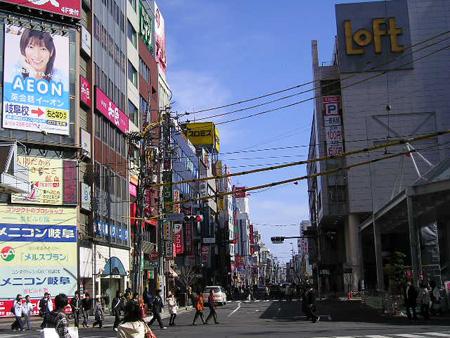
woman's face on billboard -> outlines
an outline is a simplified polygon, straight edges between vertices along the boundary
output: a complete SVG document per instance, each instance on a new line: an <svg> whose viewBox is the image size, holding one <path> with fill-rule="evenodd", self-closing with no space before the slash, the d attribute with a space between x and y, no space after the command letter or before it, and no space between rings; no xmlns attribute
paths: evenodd
<svg viewBox="0 0 450 338"><path fill-rule="evenodd" d="M43 75L45 74L47 65L51 56L51 52L47 49L43 42L36 39L31 39L28 43L25 49L25 56L26 60L35 71Z"/></svg>

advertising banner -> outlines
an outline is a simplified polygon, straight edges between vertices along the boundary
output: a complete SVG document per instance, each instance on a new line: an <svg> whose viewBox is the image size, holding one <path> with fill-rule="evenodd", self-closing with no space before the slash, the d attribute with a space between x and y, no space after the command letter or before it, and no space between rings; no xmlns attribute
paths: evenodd
<svg viewBox="0 0 450 338"><path fill-rule="evenodd" d="M127 115L119 109L115 103L104 93L96 86L96 103L95 108L101 113L121 131L124 133L127 133L129 129L129 119Z"/></svg>
<svg viewBox="0 0 450 338"><path fill-rule="evenodd" d="M182 224L180 224L176 223L175 225L174 223L174 237L175 251L176 255L179 255L184 254L184 243L183 232L183 228Z"/></svg>
<svg viewBox="0 0 450 338"><path fill-rule="evenodd" d="M84 52L89 56L91 56L91 35L87 29L82 25L81 28L81 47Z"/></svg>
<svg viewBox="0 0 450 338"><path fill-rule="evenodd" d="M72 295L77 288L77 229L76 225L77 215L75 208L50 208L0 205L0 299L13 299L19 293L23 295L28 294L33 298L41 298L44 292L49 292L54 295L60 293Z"/></svg>
<svg viewBox="0 0 450 338"><path fill-rule="evenodd" d="M36 9L60 15L67 16L74 18L80 18L81 14L81 0L59 0L61 1L53 0L2 0L5 2L22 6Z"/></svg>
<svg viewBox="0 0 450 338"><path fill-rule="evenodd" d="M139 1L139 28L140 26L139 32L145 44L149 50L152 55L155 56L154 37L154 16L153 18L154 13L148 13L143 4L142 1Z"/></svg>
<svg viewBox="0 0 450 338"><path fill-rule="evenodd" d="M69 135L70 131L69 119L70 111L69 67L69 37L12 25L5 26L4 64L3 119L2 124L3 128L63 135Z"/></svg>
<svg viewBox="0 0 450 338"><path fill-rule="evenodd" d="M186 235L185 246L184 250L187 256L193 253L193 240L192 227L192 223L188 222L186 223L185 224L185 237Z"/></svg>
<svg viewBox="0 0 450 338"><path fill-rule="evenodd" d="M30 193L22 194L11 194L11 203L17 203L40 204L63 205L63 160L28 156L18 156L17 159L18 163L29 170L29 175Z"/></svg>
<svg viewBox="0 0 450 338"><path fill-rule="evenodd" d="M196 122L192 123L189 123L184 126L186 129L186 135L193 145L201 145L208 146L218 152L220 151L220 139L219 135L218 130L213 122Z"/></svg>
<svg viewBox="0 0 450 338"><path fill-rule="evenodd" d="M91 189L89 185L87 184L82 182L81 185L81 208L85 210L90 211L91 209Z"/></svg>
<svg viewBox="0 0 450 338"><path fill-rule="evenodd" d="M165 74L166 72L167 62L166 49L165 26L164 19L156 3L154 1L155 17L155 27L156 49L156 59L161 73Z"/></svg>
<svg viewBox="0 0 450 338"><path fill-rule="evenodd" d="M73 160L63 160L63 205L78 205L78 170L77 161Z"/></svg>
<svg viewBox="0 0 450 338"><path fill-rule="evenodd" d="M343 139L342 119L340 113L340 105L341 97L337 95L331 96L323 96L323 102L324 126L326 142L326 148L327 156L335 156L340 154L344 152Z"/></svg>
<svg viewBox="0 0 450 338"><path fill-rule="evenodd" d="M91 87L89 81L84 77L80 75L80 100L89 107L91 107L92 102L91 95Z"/></svg>

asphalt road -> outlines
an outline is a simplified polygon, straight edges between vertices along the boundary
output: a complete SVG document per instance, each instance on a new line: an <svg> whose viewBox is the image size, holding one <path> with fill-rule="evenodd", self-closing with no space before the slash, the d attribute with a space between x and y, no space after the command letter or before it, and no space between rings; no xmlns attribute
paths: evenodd
<svg viewBox="0 0 450 338"><path fill-rule="evenodd" d="M202 325L199 321L197 326L192 326L193 312L182 313L177 318L175 327L170 327L166 330L162 330L154 324L154 331L158 338L171 337L234 337L274 337L323 338L327 337L350 338L360 337L369 338L423 338L450 337L450 321L448 317L432 319L429 323L421 320L410 324L406 318L392 319L385 318L357 303L329 302L319 304L320 322L314 324L305 320L301 312L299 301L260 301L258 302L232 302L218 309L218 316L219 324L215 325L212 321L207 325ZM80 337L115 337L115 332L112 331L111 324L107 323L103 329L80 329ZM0 337L39 337L39 332L12 333L5 325L0 325ZM167 318L163 322L168 323Z"/></svg>

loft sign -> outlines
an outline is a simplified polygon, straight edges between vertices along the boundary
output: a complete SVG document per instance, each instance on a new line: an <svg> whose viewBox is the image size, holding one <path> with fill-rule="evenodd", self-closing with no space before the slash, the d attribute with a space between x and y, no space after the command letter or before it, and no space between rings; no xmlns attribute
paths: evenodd
<svg viewBox="0 0 450 338"><path fill-rule="evenodd" d="M390 44L390 51L393 53L402 53L404 50L404 46L399 43L399 38L402 34L403 30L401 27L398 27L397 20L394 16L390 18L378 18L372 19L372 24L370 28L363 27L358 29L355 31L351 20L345 20L344 25L346 54L351 55L360 55L365 54L366 47L372 44L375 54L381 54L383 51L383 39L388 39Z"/></svg>

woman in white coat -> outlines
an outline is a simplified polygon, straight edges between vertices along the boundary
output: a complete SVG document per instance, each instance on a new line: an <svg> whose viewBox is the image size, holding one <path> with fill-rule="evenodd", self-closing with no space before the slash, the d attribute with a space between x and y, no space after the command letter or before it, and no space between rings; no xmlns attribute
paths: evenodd
<svg viewBox="0 0 450 338"><path fill-rule="evenodd" d="M175 326L175 322L174 322L177 315L177 304L175 296L169 291L167 299L168 308L170 316L169 325L170 326Z"/></svg>

